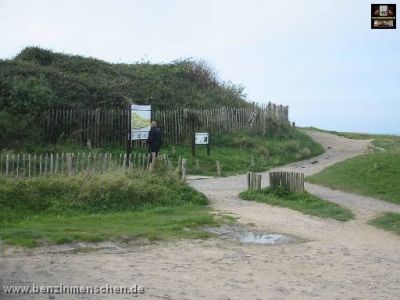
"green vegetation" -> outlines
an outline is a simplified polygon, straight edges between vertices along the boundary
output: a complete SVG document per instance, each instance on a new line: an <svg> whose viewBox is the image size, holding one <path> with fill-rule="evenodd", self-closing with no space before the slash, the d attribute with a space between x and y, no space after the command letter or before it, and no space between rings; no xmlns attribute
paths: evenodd
<svg viewBox="0 0 400 300"><path fill-rule="evenodd" d="M222 82L218 79L214 70L204 62L187 59L163 64L152 64L145 62L130 64L112 64L96 59L57 53L34 47L30 47L25 49L12 60L0 60L0 147L15 148L19 147L23 140L26 144L28 140L37 144L41 139L41 132L38 120L41 112L52 107L63 108L125 108L129 102L140 104L151 104L158 109L185 107L197 108L229 106L234 107L240 107L248 105L242 87Z"/></svg>
<svg viewBox="0 0 400 300"><path fill-rule="evenodd" d="M319 173L306 178L309 182L331 187L332 188L357 193L364 195L371 196L396 203L400 203L400 152L378 152L349 159L334 165L325 169Z"/></svg>
<svg viewBox="0 0 400 300"><path fill-rule="evenodd" d="M309 182L327 186L333 188L369 196L396 203L400 203L400 188L399 184L400 178L400 137L392 135L366 134L343 132L327 131L314 128L309 129L321 131L355 139L373 139L372 143L376 147L375 152L346 160L325 169L319 173L306 178Z"/></svg>
<svg viewBox="0 0 400 300"><path fill-rule="evenodd" d="M261 202L271 205L285 207L299 211L305 214L316 216L323 218L330 218L342 221L347 221L353 219L354 217L353 213L349 210L335 203L329 202L321 199L306 192L302 193L291 193L282 188L278 189L265 188L259 191L245 191L240 194L240 197L245 200Z"/></svg>
<svg viewBox="0 0 400 300"><path fill-rule="evenodd" d="M379 147L388 151L400 153L400 137L396 136L389 138L383 138L375 139L373 142L373 144L377 147Z"/></svg>
<svg viewBox="0 0 400 300"><path fill-rule="evenodd" d="M190 144L185 145L169 146L160 151L166 153L176 161L179 156L187 158L187 163L188 173L193 174L209 175L216 176L216 160L220 161L222 168L222 175L232 175L250 171L264 171L276 166L282 165L294 161L309 158L323 153L323 148L306 135L296 130L285 130L269 135L265 137L240 134L224 135L212 135L210 139L211 143L211 157L207 156L206 146L196 146L196 157L192 157ZM198 161L198 168L196 164L196 158Z"/></svg>
<svg viewBox="0 0 400 300"><path fill-rule="evenodd" d="M400 139L400 137L394 135L378 134L361 133L349 132L341 132L330 130L326 130L313 127L306 127L302 129L312 130L316 131L329 133L344 137L351 139L361 140L370 139L391 139L395 138Z"/></svg>
<svg viewBox="0 0 400 300"><path fill-rule="evenodd" d="M328 130L324 130L313 127L309 127L305 129L329 133L348 138L353 139L359 140L372 139L372 144L377 147L384 149L388 151L400 151L400 137L395 135L375 134L362 133L346 132L340 132ZM379 150L378 148L374 150Z"/></svg>
<svg viewBox="0 0 400 300"><path fill-rule="evenodd" d="M7 244L33 246L45 243L63 243L76 240L91 241L97 241L107 239L131 238L164 239L186 237L205 237L210 235L200 231L195 231L197 227L204 225L216 225L217 222L207 209L207 199L201 194L180 182L172 172L165 172L161 175L135 172L125 173L116 172L103 175L82 175L71 177L45 177L29 179L0 179L0 239Z"/></svg>
<svg viewBox="0 0 400 300"><path fill-rule="evenodd" d="M391 231L397 234L398 235L400 235L400 214L398 213L385 213L384 215L374 219L369 222L369 224L373 225L386 230Z"/></svg>

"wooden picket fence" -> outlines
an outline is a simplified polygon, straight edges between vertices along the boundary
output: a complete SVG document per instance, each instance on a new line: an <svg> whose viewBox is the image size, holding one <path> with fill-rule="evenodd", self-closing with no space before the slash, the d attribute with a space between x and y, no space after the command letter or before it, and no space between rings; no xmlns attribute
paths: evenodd
<svg viewBox="0 0 400 300"><path fill-rule="evenodd" d="M247 175L247 188L248 190L257 191L261 190L262 176L263 175L252 172L248 172Z"/></svg>
<svg viewBox="0 0 400 300"><path fill-rule="evenodd" d="M103 173L114 170L136 169L144 171L148 169L148 153L132 153L127 161L127 155L122 153L117 155L110 153L100 153L89 152L85 153L60 153L38 154L0 154L0 176L19 178L26 178L40 176L65 175L71 176L81 173ZM168 156L164 155L158 159L164 160L169 166L173 166L172 162ZM129 166L127 163L129 160Z"/></svg>
<svg viewBox="0 0 400 300"><path fill-rule="evenodd" d="M304 192L304 173L290 172L278 171L280 172L270 172L269 175L270 184L271 188L276 188L281 187L291 192L300 192L300 193Z"/></svg>
<svg viewBox="0 0 400 300"><path fill-rule="evenodd" d="M252 105L245 108L188 109L158 110L153 111L152 119L157 120L163 133L163 139L165 143L172 144L180 143L188 139L197 131L206 131L214 133L246 132L264 134L278 126L289 126L288 107L269 103L264 105ZM69 139L79 143L89 143L94 146L100 146L114 144L125 144L127 139L129 116L128 110L118 109L96 109L90 110L68 109L51 109L43 113L41 117L42 126L44 130L45 140L52 143L62 140Z"/></svg>

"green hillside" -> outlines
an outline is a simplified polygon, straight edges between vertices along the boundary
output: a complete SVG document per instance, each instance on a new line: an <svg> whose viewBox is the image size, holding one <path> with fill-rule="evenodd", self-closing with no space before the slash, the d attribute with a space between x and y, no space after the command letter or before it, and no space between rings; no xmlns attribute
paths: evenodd
<svg viewBox="0 0 400 300"><path fill-rule="evenodd" d="M112 64L96 59L58 53L34 47L29 47L20 52L13 60L0 60L0 147L11 146L17 141L23 139L38 139L39 131L33 125L37 119L40 112L51 107L66 108L92 108L103 107L124 108L128 103L133 102L139 104L150 104L159 109L184 107L199 108L208 108L224 106L238 107L247 105L242 87L221 82L217 77L214 70L203 62L188 59L162 64L139 63L131 64Z"/></svg>

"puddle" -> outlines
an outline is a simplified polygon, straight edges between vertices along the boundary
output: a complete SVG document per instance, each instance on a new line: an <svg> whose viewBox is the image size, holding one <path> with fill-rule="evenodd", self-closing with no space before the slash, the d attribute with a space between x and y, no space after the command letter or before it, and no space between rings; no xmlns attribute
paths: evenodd
<svg viewBox="0 0 400 300"><path fill-rule="evenodd" d="M295 238L286 235L275 233L263 233L259 231L251 230L241 226L224 225L220 227L205 228L206 231L212 233L216 234L222 238L225 239L238 241L242 243L265 244L279 244L295 242Z"/></svg>

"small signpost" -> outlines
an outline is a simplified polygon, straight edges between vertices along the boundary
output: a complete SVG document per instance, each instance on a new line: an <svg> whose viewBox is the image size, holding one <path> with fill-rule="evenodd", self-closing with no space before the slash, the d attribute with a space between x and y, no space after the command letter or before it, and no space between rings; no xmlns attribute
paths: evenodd
<svg viewBox="0 0 400 300"><path fill-rule="evenodd" d="M202 132L198 133L194 133L192 140L192 153L195 157L196 145L207 145L207 153L209 157L210 155L210 144L209 139L210 141L209 133L207 132Z"/></svg>

